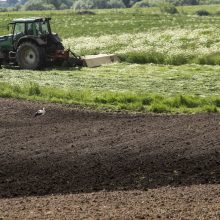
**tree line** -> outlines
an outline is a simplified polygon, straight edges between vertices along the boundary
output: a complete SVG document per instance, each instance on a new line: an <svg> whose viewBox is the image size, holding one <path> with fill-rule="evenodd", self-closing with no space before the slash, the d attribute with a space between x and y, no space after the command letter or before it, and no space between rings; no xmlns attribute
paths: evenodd
<svg viewBox="0 0 220 220"><path fill-rule="evenodd" d="M71 8L77 10L87 9L110 8L120 8L141 7L154 7L159 5L160 4L171 4L175 6L183 5L187 5L210 4L215 4L219 3L220 5L220 0L5 0L7 1L1 3L0 7L16 7L19 11L19 9L26 10L58 10L69 9Z"/></svg>

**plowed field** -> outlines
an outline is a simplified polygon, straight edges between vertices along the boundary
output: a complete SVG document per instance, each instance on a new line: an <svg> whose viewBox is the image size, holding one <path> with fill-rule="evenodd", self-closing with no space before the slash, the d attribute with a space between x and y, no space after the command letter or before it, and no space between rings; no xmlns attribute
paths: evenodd
<svg viewBox="0 0 220 220"><path fill-rule="evenodd" d="M220 219L220 114L170 115L135 114L100 112L69 106L37 103L0 98L0 219L160 219ZM46 115L33 118L35 111L43 107L46 107Z"/></svg>

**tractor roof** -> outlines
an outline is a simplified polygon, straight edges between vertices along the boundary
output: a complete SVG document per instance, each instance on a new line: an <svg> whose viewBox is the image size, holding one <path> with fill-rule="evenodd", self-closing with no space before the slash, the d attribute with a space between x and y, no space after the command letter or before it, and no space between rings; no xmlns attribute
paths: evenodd
<svg viewBox="0 0 220 220"><path fill-rule="evenodd" d="M47 17L46 18L40 17L34 17L32 18L23 18L15 19L9 24L20 23L24 23L37 22L41 22L51 20L51 18Z"/></svg>

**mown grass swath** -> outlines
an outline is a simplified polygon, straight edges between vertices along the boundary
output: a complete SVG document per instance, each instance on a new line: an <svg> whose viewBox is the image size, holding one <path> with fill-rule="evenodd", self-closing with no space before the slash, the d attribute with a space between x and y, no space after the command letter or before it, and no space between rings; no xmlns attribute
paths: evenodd
<svg viewBox="0 0 220 220"><path fill-rule="evenodd" d="M201 96L215 96L220 94L220 66L200 65L192 65L172 66L168 65L142 64L132 64L120 63L118 64L108 65L95 68L88 68L76 69L72 68L68 69L49 69L42 71L19 70L11 69L2 69L0 73L0 78L2 82L7 82L13 85L23 85L32 82L36 83L42 87L47 86L65 89L83 90L88 89L95 92L121 92L144 93L156 93L165 96L172 96L178 94Z"/></svg>

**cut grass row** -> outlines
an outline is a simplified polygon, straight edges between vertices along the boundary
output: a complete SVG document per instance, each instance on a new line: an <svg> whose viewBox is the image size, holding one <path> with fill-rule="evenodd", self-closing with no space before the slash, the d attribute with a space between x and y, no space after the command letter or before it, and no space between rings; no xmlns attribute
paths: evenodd
<svg viewBox="0 0 220 220"><path fill-rule="evenodd" d="M112 92L124 92L147 93L153 93L160 94L164 96L172 96L177 94L199 96L215 96L220 94L220 66L198 65L185 65L179 66L159 65L149 64L145 65L135 64L118 63L118 64L107 65L96 68L68 69L49 69L42 71L19 70L11 69L1 69L0 76L0 81L9 83L13 85L19 85L28 84L29 82L33 82L43 86L58 87L64 89L85 90L87 89L96 92L103 92L107 91Z"/></svg>

